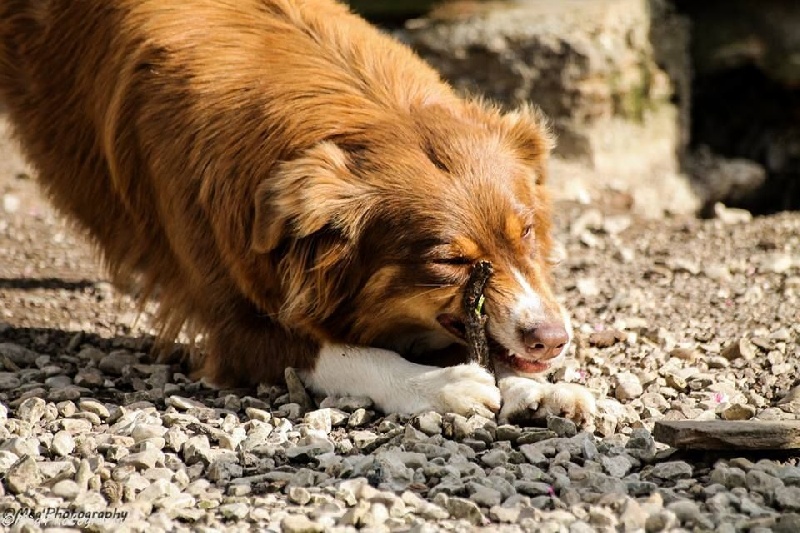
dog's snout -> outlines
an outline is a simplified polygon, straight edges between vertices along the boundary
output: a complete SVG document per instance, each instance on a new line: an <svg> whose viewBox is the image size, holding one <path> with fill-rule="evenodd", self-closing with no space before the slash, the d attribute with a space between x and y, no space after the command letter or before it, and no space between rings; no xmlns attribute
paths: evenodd
<svg viewBox="0 0 800 533"><path fill-rule="evenodd" d="M549 322L547 323L539 324L535 327L521 330L522 341L527 351L527 355L534 357L538 360L548 360L559 356L569 341L569 336L567 331L563 324L559 322Z"/></svg>

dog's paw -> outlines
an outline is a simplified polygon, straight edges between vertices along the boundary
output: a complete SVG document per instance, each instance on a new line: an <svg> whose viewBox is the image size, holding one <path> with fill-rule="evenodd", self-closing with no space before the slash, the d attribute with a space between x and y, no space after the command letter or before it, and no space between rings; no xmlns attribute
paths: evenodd
<svg viewBox="0 0 800 533"><path fill-rule="evenodd" d="M413 378L414 389L427 404L423 410L431 410L443 413L451 412L467 416L475 414L490 418L499 410L501 402L501 394L495 383L495 376L477 364L464 364L455 366L435 369Z"/></svg>
<svg viewBox="0 0 800 533"><path fill-rule="evenodd" d="M549 415L564 416L584 425L590 425L593 421L596 410L596 402L592 393L581 385L569 383L545 383L522 377L510 376L499 380L499 387L503 402L499 417L500 422L505 423L512 419L519 418L544 418Z"/></svg>

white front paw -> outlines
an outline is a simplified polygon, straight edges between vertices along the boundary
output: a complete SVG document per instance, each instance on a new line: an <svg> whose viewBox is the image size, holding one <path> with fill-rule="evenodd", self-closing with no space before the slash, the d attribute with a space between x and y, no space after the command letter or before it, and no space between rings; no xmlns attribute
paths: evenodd
<svg viewBox="0 0 800 533"><path fill-rule="evenodd" d="M413 388L427 404L422 410L432 410L442 413L450 412L468 416L475 414L490 418L499 410L501 401L501 394L495 383L495 376L491 373L477 364L463 364L455 366L435 369L413 378Z"/></svg>
<svg viewBox="0 0 800 533"><path fill-rule="evenodd" d="M498 384L503 401L503 405L499 417L500 422L504 423L515 417L538 418L544 418L549 415L564 416L578 422L590 424L596 412L596 403L593 394L587 389L581 385L569 383L545 383L522 377L514 376L500 378Z"/></svg>

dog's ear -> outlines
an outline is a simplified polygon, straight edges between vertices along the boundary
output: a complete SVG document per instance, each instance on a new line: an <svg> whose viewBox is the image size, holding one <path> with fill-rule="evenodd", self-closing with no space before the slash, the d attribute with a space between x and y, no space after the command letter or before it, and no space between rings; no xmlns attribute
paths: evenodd
<svg viewBox="0 0 800 533"><path fill-rule="evenodd" d="M251 250L257 253L266 253L276 248L284 238L300 239L311 235L325 228L332 229L348 240L354 240L375 203L373 192L366 184L358 180L349 169L347 154L332 142L323 142L303 154L299 158L280 164L274 174L259 184L255 196L255 213L252 231Z"/></svg>
<svg viewBox="0 0 800 533"><path fill-rule="evenodd" d="M548 120L538 108L526 105L515 111L506 114L503 118L507 136L512 145L520 156L530 164L539 165L547 158L550 152L555 146L555 140L549 126ZM539 179L543 178L542 174Z"/></svg>

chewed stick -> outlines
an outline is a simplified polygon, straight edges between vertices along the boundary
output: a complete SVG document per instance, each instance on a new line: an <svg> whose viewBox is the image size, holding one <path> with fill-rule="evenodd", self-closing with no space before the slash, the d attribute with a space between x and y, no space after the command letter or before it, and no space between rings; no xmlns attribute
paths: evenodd
<svg viewBox="0 0 800 533"><path fill-rule="evenodd" d="M487 261L479 261L474 265L464 290L463 309L465 316L465 335L468 346L468 362L476 362L485 368L491 369L488 343L485 328L487 318L484 307L484 289L493 272L493 265Z"/></svg>

